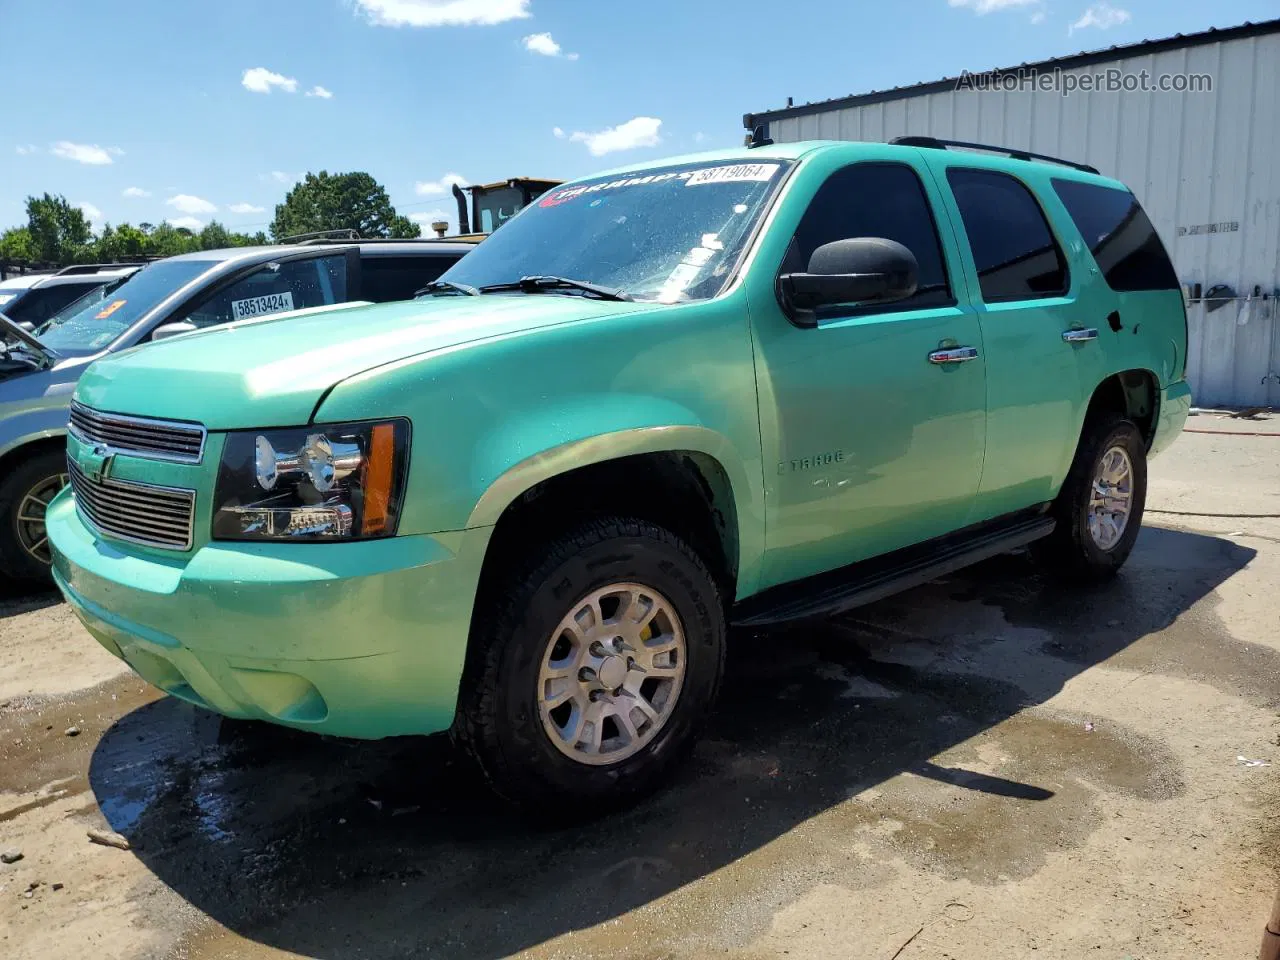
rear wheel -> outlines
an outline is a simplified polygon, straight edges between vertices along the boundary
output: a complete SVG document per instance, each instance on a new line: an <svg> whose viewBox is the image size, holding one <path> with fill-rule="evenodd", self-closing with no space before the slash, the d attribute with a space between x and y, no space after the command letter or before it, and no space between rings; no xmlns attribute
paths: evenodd
<svg viewBox="0 0 1280 960"><path fill-rule="evenodd" d="M672 532L642 521L612 518L589 521L533 551L534 563L514 566L485 586L478 599L455 731L456 740L474 757L497 793L555 820L581 818L637 798L656 786L690 749L716 695L723 668L725 623L721 600L713 577L697 554Z"/></svg>
<svg viewBox="0 0 1280 960"><path fill-rule="evenodd" d="M1069 474L1052 509L1058 523L1054 533L1036 545L1037 557L1054 570L1076 579L1101 581L1115 574L1129 556L1140 529L1145 504L1147 480L1146 445L1138 428L1128 419L1112 416L1087 423Z"/></svg>
<svg viewBox="0 0 1280 960"><path fill-rule="evenodd" d="M39 583L50 578L51 553L45 526L45 513L49 504L68 481L64 452L51 448L18 463L0 483L0 572L17 581Z"/></svg>

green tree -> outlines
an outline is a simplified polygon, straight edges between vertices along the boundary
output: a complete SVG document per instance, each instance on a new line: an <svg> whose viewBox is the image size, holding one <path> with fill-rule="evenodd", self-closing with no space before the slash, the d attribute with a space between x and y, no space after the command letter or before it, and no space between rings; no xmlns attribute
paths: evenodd
<svg viewBox="0 0 1280 960"><path fill-rule="evenodd" d="M226 248L234 245L231 240L232 236L226 228L215 219L202 229L198 237L200 249L207 250Z"/></svg>
<svg viewBox="0 0 1280 960"><path fill-rule="evenodd" d="M36 249L30 231L26 226L7 230L0 236L0 260L21 261L30 261L36 259Z"/></svg>
<svg viewBox="0 0 1280 960"><path fill-rule="evenodd" d="M73 206L62 196L54 196L46 193L41 197L28 196L26 204L29 230L36 259L53 262L70 263L85 259L90 253L89 243L92 236L90 226L82 210Z"/></svg>
<svg viewBox="0 0 1280 960"><path fill-rule="evenodd" d="M388 235L393 238L417 238L421 236L421 228L417 223L402 215L396 215L391 224Z"/></svg>
<svg viewBox="0 0 1280 960"><path fill-rule="evenodd" d="M284 202L276 206L271 232L276 240L300 234L339 229L352 229L362 237L419 236L418 227L406 218L398 216L384 188L367 173L359 172L332 174L322 171L318 174L309 173L286 194Z"/></svg>
<svg viewBox="0 0 1280 960"><path fill-rule="evenodd" d="M93 257L100 262L115 262L144 255L150 253L150 239L144 231L127 223L123 223L114 228L109 224L105 225L94 246Z"/></svg>

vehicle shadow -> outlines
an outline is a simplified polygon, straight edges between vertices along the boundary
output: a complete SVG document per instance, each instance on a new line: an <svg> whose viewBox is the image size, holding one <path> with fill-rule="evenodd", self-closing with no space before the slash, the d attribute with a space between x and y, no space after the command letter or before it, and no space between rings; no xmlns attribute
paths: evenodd
<svg viewBox="0 0 1280 960"><path fill-rule="evenodd" d="M102 739L91 761L90 782L102 811L156 876L199 910L248 940L318 958L499 957L620 917L704 878L728 875L734 897L751 885L782 886L793 867L764 851L810 821L855 804L855 797L906 772L1006 807L1014 821L1054 802L1055 786L971 771L939 755L1046 702L1075 676L1110 658L1195 672L1197 659L1176 646L1241 645L1213 626L1214 589L1250 561L1255 551L1212 537L1147 527L1125 575L1101 588L1070 588L1047 582L1020 556L1004 557L826 624L786 633L735 636L720 708L692 760L670 787L636 808L572 829L533 826L491 799L443 737L356 744L221 720L169 698L123 716ZM659 956L664 937L680 937L676 924L649 922L625 939L603 940L593 947L606 955L645 945ZM1155 635L1196 605L1208 632L1181 641ZM1242 676L1258 667L1255 650L1201 653L1219 663L1237 656ZM1154 771L1165 791L1181 790L1177 769ZM714 891L698 908L709 916L723 909ZM972 839L978 859L998 837ZM829 855L813 842L796 860ZM766 927L772 911L760 900L754 911ZM1030 743L1029 753L1056 749L1051 741ZM750 871L732 867L749 856Z"/></svg>
<svg viewBox="0 0 1280 960"><path fill-rule="evenodd" d="M25 583L20 584L0 577L0 620L13 616L45 608L62 602L62 596L51 583L46 586L35 586Z"/></svg>

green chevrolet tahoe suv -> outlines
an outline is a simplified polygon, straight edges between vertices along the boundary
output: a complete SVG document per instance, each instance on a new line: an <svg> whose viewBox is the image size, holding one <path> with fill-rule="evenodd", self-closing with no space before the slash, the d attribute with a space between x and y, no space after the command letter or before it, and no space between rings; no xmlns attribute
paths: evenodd
<svg viewBox="0 0 1280 960"><path fill-rule="evenodd" d="M718 694L730 624L758 627L837 613L1000 552L1029 545L1055 570L1082 579L1112 575L1130 553L1142 519L1149 459L1178 435L1188 411L1185 312L1176 276L1149 219L1124 185L1072 164L951 149L936 140L909 145L853 143L768 145L640 165L558 187L521 212L414 301L252 318L120 353L93 363L77 385L67 452L71 485L47 512L57 583L93 636L162 691L223 714L360 739L452 730L502 795L541 809L599 809L649 789L687 752Z"/></svg>

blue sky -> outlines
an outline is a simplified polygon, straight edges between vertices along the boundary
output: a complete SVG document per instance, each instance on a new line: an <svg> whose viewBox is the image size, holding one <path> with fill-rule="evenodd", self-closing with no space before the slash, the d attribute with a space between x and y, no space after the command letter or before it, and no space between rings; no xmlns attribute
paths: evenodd
<svg viewBox="0 0 1280 960"><path fill-rule="evenodd" d="M84 206L96 224L171 220L194 227L215 218L236 229L264 229L289 186L305 170L366 170L386 186L399 212L425 219L454 209L446 187L450 175L474 183L514 176L567 178L635 160L740 143L742 113L877 89L1146 39L1266 19L1277 14L1274 0L1112 0L908 0L886 5L842 0L650 0L642 4L600 0L133 0L125 4L62 0L0 0L6 102L0 124L0 228L22 224L24 196L48 190Z"/></svg>

